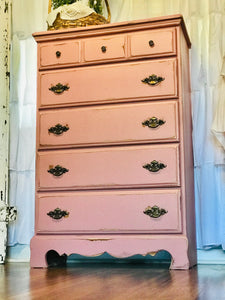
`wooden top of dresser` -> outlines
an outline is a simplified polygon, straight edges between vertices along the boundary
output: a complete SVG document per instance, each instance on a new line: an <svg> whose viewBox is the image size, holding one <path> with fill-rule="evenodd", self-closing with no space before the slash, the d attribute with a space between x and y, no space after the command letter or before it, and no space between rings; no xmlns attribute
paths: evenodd
<svg viewBox="0 0 225 300"><path fill-rule="evenodd" d="M179 14L175 14L177 15L172 15L147 19L139 20L135 20L126 22L122 22L112 23L104 25L95 25L86 27L82 27L72 28L60 30L56 30L37 32L32 35L38 43L42 42L59 40L64 39L79 38L89 36L87 37L93 36L97 36L102 34L106 35L107 34L113 34L125 32L142 30L149 29L155 29L168 27L175 26L181 26L188 46L190 49L191 44L186 27L184 21L183 16Z"/></svg>

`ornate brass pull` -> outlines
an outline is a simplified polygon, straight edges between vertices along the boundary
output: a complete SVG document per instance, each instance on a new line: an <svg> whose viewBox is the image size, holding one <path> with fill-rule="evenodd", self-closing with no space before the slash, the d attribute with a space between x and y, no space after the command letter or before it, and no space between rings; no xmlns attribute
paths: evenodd
<svg viewBox="0 0 225 300"><path fill-rule="evenodd" d="M149 42L149 46L151 47L155 47L153 46L155 45L153 40L150 40Z"/></svg>
<svg viewBox="0 0 225 300"><path fill-rule="evenodd" d="M64 126L60 124L55 125L54 127L50 127L48 130L49 133L52 133L56 135L60 135L64 132L68 131L69 129L68 125Z"/></svg>
<svg viewBox="0 0 225 300"><path fill-rule="evenodd" d="M153 218L158 218L163 215L167 213L169 211L166 211L166 210L155 205L156 206L150 207L152 206L148 206L143 213Z"/></svg>
<svg viewBox="0 0 225 300"><path fill-rule="evenodd" d="M67 90L69 90L70 87L67 85L63 85L60 83L56 84L56 85L51 87L51 88L48 89L56 94L60 94Z"/></svg>
<svg viewBox="0 0 225 300"><path fill-rule="evenodd" d="M101 49L104 54L107 50L106 46L102 46Z"/></svg>
<svg viewBox="0 0 225 300"><path fill-rule="evenodd" d="M47 213L47 215L54 219L58 220L64 217L68 217L69 216L69 212L68 212L64 210L59 209L61 208L57 208L53 211L51 211Z"/></svg>
<svg viewBox="0 0 225 300"><path fill-rule="evenodd" d="M148 77L142 80L143 83L153 86L157 85L164 80L166 79L159 76L159 78L157 75L153 74L151 75Z"/></svg>
<svg viewBox="0 0 225 300"><path fill-rule="evenodd" d="M53 168L50 167L49 171L48 169L48 172L57 177L61 176L62 175L67 172L69 172L69 170L65 168L60 166L61 165L58 165Z"/></svg>
<svg viewBox="0 0 225 300"><path fill-rule="evenodd" d="M162 125L165 124L165 121L162 120L155 117L154 117L150 118L150 119L143 122L142 123L143 126L146 126L150 128L157 128L157 127Z"/></svg>
<svg viewBox="0 0 225 300"><path fill-rule="evenodd" d="M150 171L151 172L157 172L162 169L167 167L166 165L155 160L154 160L149 164L147 164L142 167Z"/></svg>
<svg viewBox="0 0 225 300"><path fill-rule="evenodd" d="M56 51L56 56L58 59L61 55L61 52L60 51Z"/></svg>

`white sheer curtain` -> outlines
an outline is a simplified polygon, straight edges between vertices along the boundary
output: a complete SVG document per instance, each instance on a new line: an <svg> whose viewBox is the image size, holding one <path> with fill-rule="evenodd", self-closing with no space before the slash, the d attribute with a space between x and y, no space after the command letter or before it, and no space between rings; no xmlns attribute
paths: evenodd
<svg viewBox="0 0 225 300"><path fill-rule="evenodd" d="M222 245L225 249L225 170L224 149L220 143L224 128L222 124L224 120L217 121L218 112L225 111L224 79L220 76L223 58L225 54L225 0L159 0L155 1L147 0L109 0L112 16L112 22L125 21L181 13L184 17L192 43L191 58L191 72L193 119L193 133L195 168L196 205L197 235L198 248ZM46 21L48 6L48 0L13 0L13 63L11 87L11 126L10 177L11 181L10 188L10 202L18 207L18 220L16 224L10 227L9 238L9 244L28 244L33 234L34 226L34 202L35 116L36 86L36 45L31 36L31 32L46 30ZM216 123L220 138L216 139L210 128Z"/></svg>

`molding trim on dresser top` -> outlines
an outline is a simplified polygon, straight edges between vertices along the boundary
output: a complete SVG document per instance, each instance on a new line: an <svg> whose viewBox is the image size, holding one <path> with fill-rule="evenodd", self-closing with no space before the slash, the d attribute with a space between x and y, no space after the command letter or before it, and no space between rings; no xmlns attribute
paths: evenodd
<svg viewBox="0 0 225 300"><path fill-rule="evenodd" d="M73 253L90 256L95 256L105 252L117 257L127 257L137 254L145 255L154 254L161 250L167 250L171 255L171 269L187 269L196 264L194 185L193 178L192 134L189 67L189 49L191 45L182 16L176 15L165 17L58 31L43 32L34 34L38 47L37 139L35 236L31 239L31 267L48 267L50 254L57 252L65 263L65 256Z"/></svg>

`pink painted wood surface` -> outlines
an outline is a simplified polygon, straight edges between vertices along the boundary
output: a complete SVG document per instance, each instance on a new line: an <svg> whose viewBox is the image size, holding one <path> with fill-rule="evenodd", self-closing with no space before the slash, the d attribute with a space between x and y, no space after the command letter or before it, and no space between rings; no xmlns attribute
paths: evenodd
<svg viewBox="0 0 225 300"><path fill-rule="evenodd" d="M126 36L124 35L120 35L118 36L108 36L100 38L91 38L84 41L84 61L94 61L111 59L116 58L124 58L126 54L125 53L125 48ZM106 52L102 51L102 47L106 47Z"/></svg>
<svg viewBox="0 0 225 300"><path fill-rule="evenodd" d="M175 32L174 28L167 28L169 29L161 30L154 30L144 31L137 33L133 33L129 35L128 34L130 45L130 50L131 56L135 56L158 55L163 55L167 54L168 55L172 55L176 54L176 43ZM154 45L149 45L149 41L153 41Z"/></svg>
<svg viewBox="0 0 225 300"><path fill-rule="evenodd" d="M196 255L196 234L195 211L194 172L193 146L192 143L192 118L191 95L190 79L189 56L189 51L186 45L186 41L184 37L180 28L179 27L178 36L178 41L180 45L178 53L180 64L179 75L181 79L180 82L180 89L182 89L182 105L180 105L180 132L182 141L181 146L181 181L183 182L182 189L182 196L184 200L182 203L183 205L184 216L183 221L185 232L189 241L188 255L194 260L197 260Z"/></svg>
<svg viewBox="0 0 225 300"><path fill-rule="evenodd" d="M52 46L55 42L56 45L62 41L68 42L73 40L75 43L79 41L83 43L89 39L94 37L99 40L104 39L106 35L111 38L115 38L116 39L121 36L125 36L125 52L127 52L125 57L117 57L107 58L103 56L101 60L95 55L97 60L88 61L88 64L94 64L97 62L104 62L106 58L109 61L123 61L126 59L132 60L137 58L148 57L161 57L176 54L176 32L177 26L181 26L183 34L185 35L186 43L189 47L191 45L182 16L176 15L167 17L167 20L160 20L160 18L156 18L154 22L149 22L149 19L117 23L113 25L113 23L101 26L93 26L88 28L82 28L80 27L73 29L42 32L33 34L38 44L38 48L47 42ZM86 63L83 50L81 45L80 50L81 57L79 61L75 60L68 61L59 65L57 61L53 64L41 65L40 62L41 58L39 54L38 65L40 69L57 68L58 66L63 67L74 65L83 65ZM130 42L130 38L137 34L138 42L141 42L143 46L143 50L138 50L139 54L131 53ZM152 49L148 49L148 43L150 35L153 39L154 37L155 45ZM143 39L139 40L138 36L144 34L145 32L150 34L146 34L146 40L143 35ZM169 32L173 30L173 40L171 41ZM131 46L135 48L137 44L131 43L135 46ZM163 32L168 33L165 37ZM171 48L171 42L173 45ZM131 31L131 27L133 27Z"/></svg>
<svg viewBox="0 0 225 300"><path fill-rule="evenodd" d="M109 232L118 233L122 231L127 232L149 232L153 233L160 232L181 232L180 207L180 193L178 189L164 190L147 190L103 192L89 192L69 194L52 194L43 196L39 195L38 205L37 228L37 233L50 233L93 232L104 233ZM167 213L158 218L153 218L143 213L148 206L155 206L155 205L166 210ZM57 221L46 214L53 211L57 208L67 211L70 215Z"/></svg>
<svg viewBox="0 0 225 300"><path fill-rule="evenodd" d="M178 126L178 103L175 101L161 102L156 102L158 103L129 104L91 107L67 109L63 110L45 111L40 111L40 136L39 147L45 148L49 146L86 146L112 144L124 144L141 142L178 141L179 137ZM164 124L155 128L144 127L141 123L153 117L166 121ZM69 130L59 135L49 133L48 129L58 124L69 126Z"/></svg>
<svg viewBox="0 0 225 300"><path fill-rule="evenodd" d="M39 50L40 52L40 67L44 67L56 65L59 66L65 64L71 64L79 62L80 58L80 42L78 41L73 41L67 40L69 41L65 41L54 43L56 42L50 43L45 43L41 45ZM58 56L57 58L56 52L58 51L61 53L59 58Z"/></svg>
<svg viewBox="0 0 225 300"><path fill-rule="evenodd" d="M40 106L51 106L59 104L63 105L68 104L78 104L83 103L87 104L96 103L125 101L131 99L140 99L169 98L177 96L176 63L176 59L169 59L165 60L159 60L111 65L113 64L93 67L85 67L60 71L52 71L40 73ZM143 83L142 80L153 74L166 78L160 84L153 86ZM56 94L48 89L58 84L69 85L69 89L60 94Z"/></svg>
<svg viewBox="0 0 225 300"><path fill-rule="evenodd" d="M196 263L196 252L194 228L193 167L193 158L191 152L191 139L190 92L188 66L188 48L190 43L182 16L178 15L167 17L90 27L35 34L38 45L38 65L41 70L38 75L38 123L37 134L36 219L36 234L31 242L31 267L46 267L45 255L50 249L69 254L75 253L90 256L107 252L117 257L125 257L137 254L145 255L153 251L166 250L172 255L171 268L186 269ZM164 127L158 128L155 136L150 135L149 128L136 127L144 111L152 112L165 111L167 128L175 130L175 136L167 137L172 134L161 131ZM149 221L157 227L148 228L146 221L150 218L143 214L142 205L152 200L155 193L159 193L158 204L168 206L168 213L155 222ZM47 121L59 123L65 121L69 115L71 131L56 138L45 131L51 124ZM47 219L46 210L55 209L55 204L62 209L71 210L69 218L57 222ZM65 51L70 51L70 59L63 61L53 59L57 45L65 42ZM168 166L154 174L143 168L143 164L150 163L154 159ZM164 81L154 87L143 84L141 80L153 74L165 77ZM58 164L69 169L69 172L57 178L47 172L49 168ZM71 87L61 95L54 95L48 88L59 83L67 84ZM40 48L48 44L53 49L45 65L40 65L41 53ZM102 41L108 42L106 53L98 52ZM178 192L171 201L165 195L174 191ZM170 112L170 104L174 104L175 112L174 121ZM67 45L68 41L77 43L76 51ZM120 230L121 235L110 230L116 228ZM149 46L149 40L153 40L154 47ZM124 115L126 120L124 130L123 123ZM141 145L144 143L155 143L151 145ZM163 217L170 217L167 223ZM159 109L164 103L166 108ZM173 218L169 213L172 209ZM136 209L139 213L136 218Z"/></svg>
<svg viewBox="0 0 225 300"><path fill-rule="evenodd" d="M93 38L77 40L78 39L66 40L62 42L54 42L44 43L40 45L40 63L39 68L51 67L79 64L87 62L101 61L115 59L124 59L127 57L136 57L149 56L147 57L156 56L175 55L176 51L175 28L169 28L163 31L159 30L151 30L129 34L118 34ZM56 51L61 51L61 57L57 58L56 55ZM83 43L84 50L81 57L81 44ZM101 47L106 46L106 53L102 52ZM154 46L149 45L150 40L154 41Z"/></svg>
<svg viewBox="0 0 225 300"><path fill-rule="evenodd" d="M106 252L115 257L121 258L128 257L138 254L145 255L162 250L168 251L172 257L170 269L187 269L196 264L196 260L189 259L187 253L189 244L186 236L180 234L160 235L147 235L149 234L141 235L128 235L124 234L122 235L54 235L36 235L31 241L31 267L47 267L45 256L48 251L53 249L61 255L65 253L69 255L74 253L86 256L97 256Z"/></svg>
<svg viewBox="0 0 225 300"><path fill-rule="evenodd" d="M52 151L39 152L37 159L37 167L38 189L53 189L68 188L72 189L85 188L103 188L134 187L165 186L179 186L179 157L178 152L179 148L178 144L171 144L167 145L137 146L123 147L69 150L50 152ZM167 167L157 172L151 172L142 167L156 159L160 163L164 163ZM59 177L54 176L47 171L51 168L53 168L58 165L69 170L68 172Z"/></svg>

